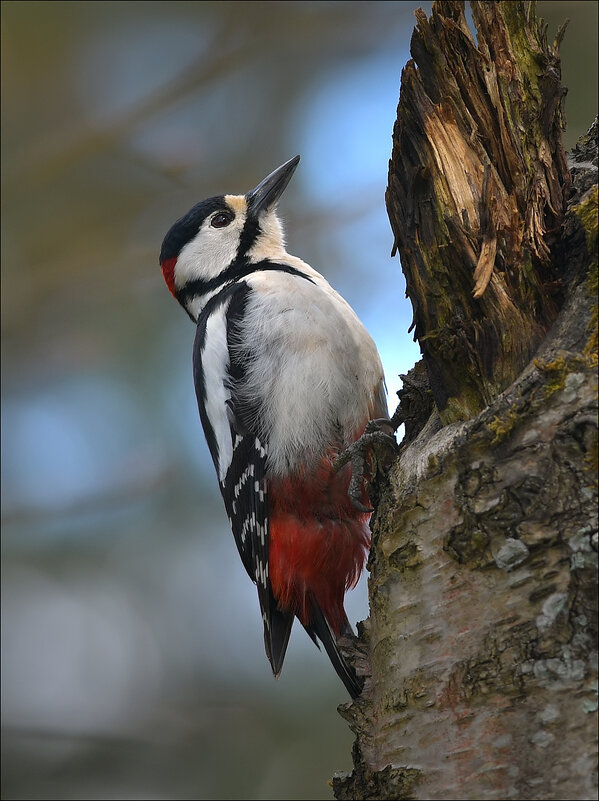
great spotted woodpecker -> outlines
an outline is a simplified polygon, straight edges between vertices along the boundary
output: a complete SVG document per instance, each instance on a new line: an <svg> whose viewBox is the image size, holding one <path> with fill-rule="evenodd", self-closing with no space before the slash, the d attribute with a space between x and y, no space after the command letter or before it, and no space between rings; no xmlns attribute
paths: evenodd
<svg viewBox="0 0 599 801"><path fill-rule="evenodd" d="M352 632L343 606L345 590L357 584L370 543L369 510L361 501L348 497L352 465L335 470L334 459L361 436L370 420L388 417L382 366L375 344L347 302L311 266L286 252L283 231L274 207L299 163L298 155L275 170L246 195L220 195L200 202L170 228L162 244L160 263L168 288L196 324L193 370L200 417L218 477L220 489L240 556L251 579L256 583L264 627L265 649L275 677L280 674L294 618L298 618L315 643L321 640L337 672L353 698L359 695L363 684L340 651L337 639Z"/></svg>

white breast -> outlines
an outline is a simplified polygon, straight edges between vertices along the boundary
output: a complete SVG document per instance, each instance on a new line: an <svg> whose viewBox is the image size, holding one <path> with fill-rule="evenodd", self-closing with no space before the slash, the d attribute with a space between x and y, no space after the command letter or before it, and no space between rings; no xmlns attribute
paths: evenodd
<svg viewBox="0 0 599 801"><path fill-rule="evenodd" d="M269 444L269 469L279 475L318 461L332 444L348 445L371 416L387 414L386 408L381 408L383 374L381 362L374 342L347 302L333 290L322 276L298 259L287 256L285 261L310 276L314 283L300 277L277 271L256 272L246 279L254 291L250 297L242 329L242 337L256 355L249 367L247 383L244 392L249 400L260 399L260 419L256 421L259 436L265 437Z"/></svg>

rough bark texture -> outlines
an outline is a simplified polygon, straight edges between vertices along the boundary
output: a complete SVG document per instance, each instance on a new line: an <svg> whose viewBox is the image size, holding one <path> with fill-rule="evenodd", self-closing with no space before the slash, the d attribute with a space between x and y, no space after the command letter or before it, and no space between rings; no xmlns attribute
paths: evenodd
<svg viewBox="0 0 599 801"><path fill-rule="evenodd" d="M549 46L544 30L531 9L518 2L472 2L472 11L478 34L477 44L465 20L462 2L436 2L430 19L419 9L411 46L413 58L403 70L387 197L388 210L414 310L415 336L420 342L436 405L444 423L467 419L480 412L502 390L514 380L531 357L555 317L561 298L559 277L550 248L561 224L569 187L569 174L561 142L562 102L558 45Z"/></svg>
<svg viewBox="0 0 599 801"><path fill-rule="evenodd" d="M362 698L339 709L356 734L353 774L333 778L337 799L596 799L597 598L597 122L571 155L572 186L559 135L562 93L556 48L549 47L532 8L519 3L472 3L479 41L475 46L459 2L435 2L430 21L420 11L412 45L414 60L404 70L387 199L424 358L404 379L399 416L407 425L401 452L379 494L369 566L371 617L361 626L354 664L367 678Z"/></svg>

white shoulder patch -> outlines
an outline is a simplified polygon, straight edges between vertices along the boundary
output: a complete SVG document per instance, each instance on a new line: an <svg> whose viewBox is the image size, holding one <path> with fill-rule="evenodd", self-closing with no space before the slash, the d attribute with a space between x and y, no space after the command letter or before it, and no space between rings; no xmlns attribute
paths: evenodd
<svg viewBox="0 0 599 801"><path fill-rule="evenodd" d="M222 306L216 313L210 314L207 321L204 345L201 355L201 359L204 375L205 385L208 389L205 405L206 413L213 429L218 447L218 473L219 481L223 481L232 458L233 446L230 426L227 411L227 402L230 398L230 392L226 386L226 380L229 363L229 354L227 344L227 333L226 312L228 308L228 303Z"/></svg>

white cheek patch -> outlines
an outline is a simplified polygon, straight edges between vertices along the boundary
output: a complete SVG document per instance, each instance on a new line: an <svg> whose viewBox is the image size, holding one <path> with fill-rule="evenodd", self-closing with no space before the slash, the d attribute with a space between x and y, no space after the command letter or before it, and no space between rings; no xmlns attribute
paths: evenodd
<svg viewBox="0 0 599 801"><path fill-rule="evenodd" d="M206 393L205 409L214 433L218 448L218 473L219 481L223 481L231 462L233 450L231 431L227 414L227 402L230 398L230 393L226 386L227 370L229 363L229 356L227 344L226 306L222 312L208 315L204 345L201 355L201 360L204 376L205 386L210 389Z"/></svg>
<svg viewBox="0 0 599 801"><path fill-rule="evenodd" d="M211 225L212 214L204 220L196 236L183 247L178 257L175 270L175 285L179 288L185 287L188 283L199 280L207 282L221 274L226 267L233 262L237 254L241 235L246 217L247 205L244 197L228 195L224 198L235 214L235 218L228 226L216 228Z"/></svg>

